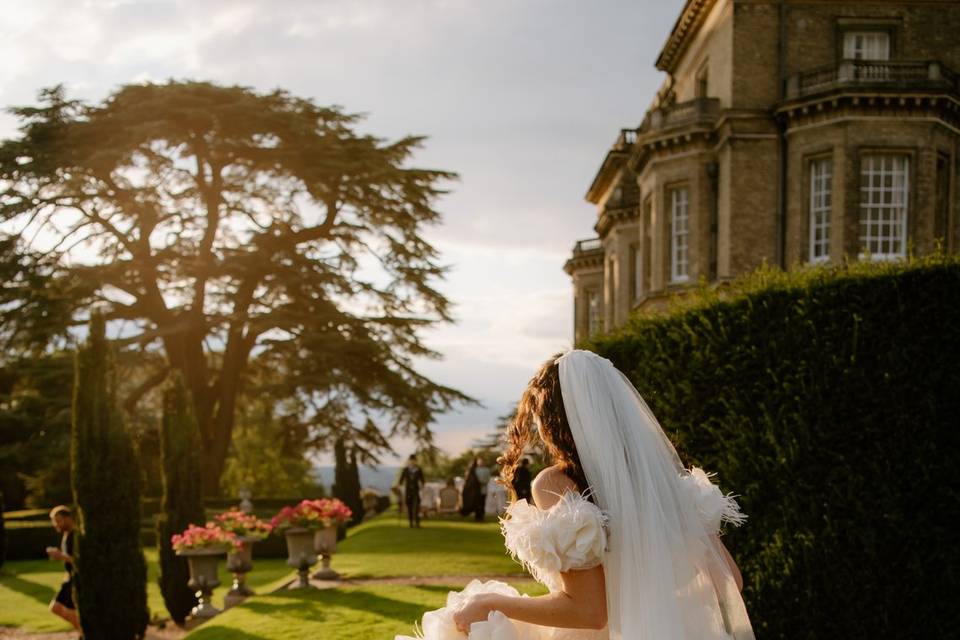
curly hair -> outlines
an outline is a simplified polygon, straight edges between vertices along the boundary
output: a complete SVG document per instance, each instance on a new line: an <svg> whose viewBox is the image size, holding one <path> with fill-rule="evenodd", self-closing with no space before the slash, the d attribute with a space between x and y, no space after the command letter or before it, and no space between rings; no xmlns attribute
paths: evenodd
<svg viewBox="0 0 960 640"><path fill-rule="evenodd" d="M573 436L568 423L562 397L558 365L555 360L563 354L556 354L543 364L528 384L518 404L516 415L508 429L506 451L498 460L502 480L516 500L513 488L514 476L528 446L538 439L542 442L552 464L572 480L580 492L586 492L588 485L579 458Z"/></svg>

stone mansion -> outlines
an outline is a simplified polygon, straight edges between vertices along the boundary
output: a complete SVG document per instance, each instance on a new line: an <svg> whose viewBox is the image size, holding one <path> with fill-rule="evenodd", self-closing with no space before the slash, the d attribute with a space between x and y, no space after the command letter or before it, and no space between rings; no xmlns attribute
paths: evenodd
<svg viewBox="0 0 960 640"><path fill-rule="evenodd" d="M960 251L960 199L957 187L960 146L960 1L950 0L687 0L655 64L667 76L638 127L622 130L605 157L585 197L597 207L596 238L577 242L564 268L574 281L574 340L623 324L633 310L662 308L666 298L699 281L723 282L766 263L786 268L805 263L851 259L892 259L929 252L941 244L949 251Z"/></svg>

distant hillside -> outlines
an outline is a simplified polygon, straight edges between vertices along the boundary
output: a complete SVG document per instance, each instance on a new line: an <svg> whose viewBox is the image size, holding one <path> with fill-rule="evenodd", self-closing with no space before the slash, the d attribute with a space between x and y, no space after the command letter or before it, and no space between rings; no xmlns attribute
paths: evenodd
<svg viewBox="0 0 960 640"><path fill-rule="evenodd" d="M361 466L359 471L361 484L364 488L373 488L383 494L389 494L391 488L394 484L400 470L399 466L386 466L374 467ZM314 468L316 474L325 487L329 492L334 478L334 466L319 466Z"/></svg>

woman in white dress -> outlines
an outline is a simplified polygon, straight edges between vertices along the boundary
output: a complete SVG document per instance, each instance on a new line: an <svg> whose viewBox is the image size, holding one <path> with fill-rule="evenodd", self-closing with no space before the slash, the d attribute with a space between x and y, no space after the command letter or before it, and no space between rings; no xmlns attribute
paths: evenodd
<svg viewBox="0 0 960 640"><path fill-rule="evenodd" d="M625 640L753 640L753 633L740 593L742 583L739 570L718 536L722 521L740 525L745 519L733 497L723 494L701 469L685 470L666 435L633 385L607 360L589 351L574 350L551 359L538 371L523 394L509 434L509 448L501 460L501 475L507 487L532 438L539 438L554 464L539 474L532 485L533 506L522 499L511 504L501 522L507 548L550 593L540 597L525 597L505 583L474 581L462 591L449 594L446 607L423 615L420 634L427 640L538 640L542 639Z"/></svg>

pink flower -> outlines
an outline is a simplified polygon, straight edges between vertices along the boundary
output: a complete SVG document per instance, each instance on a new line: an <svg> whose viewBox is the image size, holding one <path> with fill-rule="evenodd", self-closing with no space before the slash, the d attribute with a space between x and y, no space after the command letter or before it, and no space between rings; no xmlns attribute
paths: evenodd
<svg viewBox="0 0 960 640"><path fill-rule="evenodd" d="M236 509L218 515L215 519L221 528L240 537L262 539L268 536L272 529L271 525L264 522L252 515L244 513Z"/></svg>
<svg viewBox="0 0 960 640"><path fill-rule="evenodd" d="M285 507L272 519L271 523L273 530L280 530L293 527L316 529L342 525L352 518L352 512L341 500L324 498L315 500L304 499L294 507Z"/></svg>
<svg viewBox="0 0 960 640"><path fill-rule="evenodd" d="M225 551L232 553L240 550L241 545L236 535L222 529L216 523L208 522L203 528L192 524L181 534L174 534L171 538L171 543L175 551L181 551L222 547Z"/></svg>

